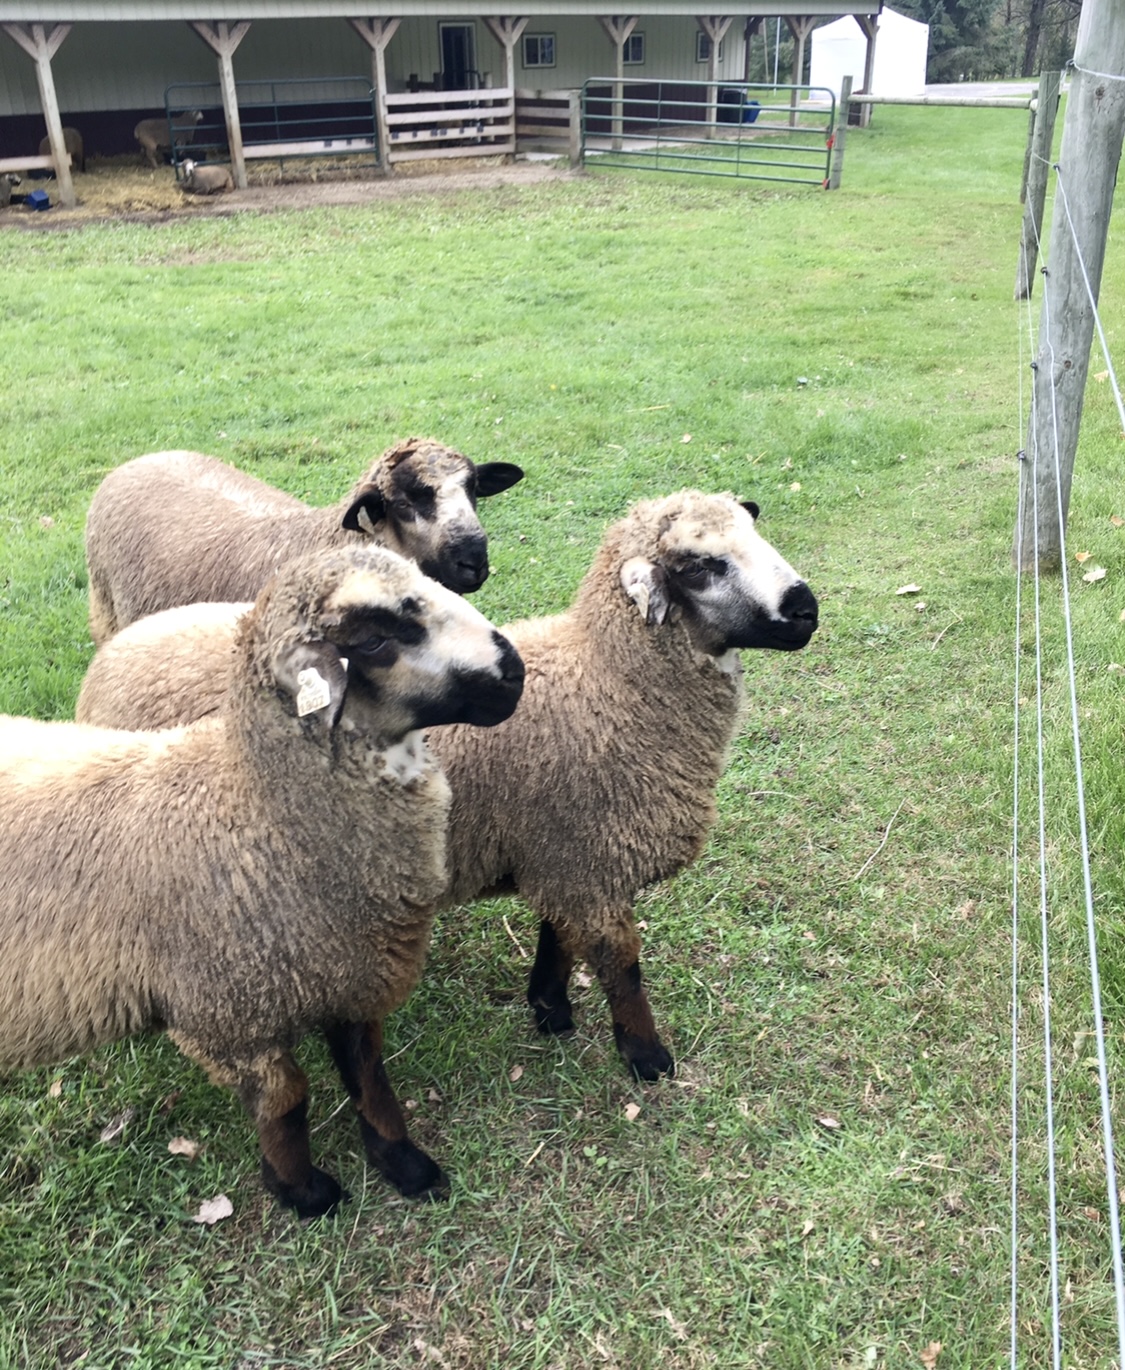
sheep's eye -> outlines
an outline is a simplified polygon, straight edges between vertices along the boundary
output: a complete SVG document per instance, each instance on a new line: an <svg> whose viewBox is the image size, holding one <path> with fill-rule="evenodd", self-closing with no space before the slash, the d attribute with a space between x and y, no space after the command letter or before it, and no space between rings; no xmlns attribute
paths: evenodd
<svg viewBox="0 0 1125 1370"><path fill-rule="evenodd" d="M375 664L383 664L383 658L393 657L393 646L390 638L382 636L372 636L363 642L351 648L353 654Z"/></svg>
<svg viewBox="0 0 1125 1370"><path fill-rule="evenodd" d="M675 572L681 582L689 586L702 586L709 578L725 575L727 568L726 563L722 559L712 558L701 558L687 562Z"/></svg>

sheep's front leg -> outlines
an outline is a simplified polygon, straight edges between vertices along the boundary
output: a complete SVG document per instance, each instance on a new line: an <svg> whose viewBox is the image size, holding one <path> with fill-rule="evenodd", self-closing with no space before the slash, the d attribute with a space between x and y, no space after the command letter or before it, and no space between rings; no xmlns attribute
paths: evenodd
<svg viewBox="0 0 1125 1370"><path fill-rule="evenodd" d="M368 1160L403 1196L441 1198L448 1192L448 1180L438 1165L408 1138L405 1120L384 1067L382 1023L377 1021L366 1023L343 1023L326 1029L326 1038L340 1076L357 1106L360 1130Z"/></svg>
<svg viewBox="0 0 1125 1370"><path fill-rule="evenodd" d="M294 1209L300 1218L313 1218L332 1212L348 1195L331 1175L314 1167L311 1160L307 1119L308 1080L289 1052L279 1049L248 1060L216 1060L177 1032L172 1034L179 1047L206 1070L213 1081L233 1088L257 1125L261 1155L261 1170L264 1186L285 1207Z"/></svg>
<svg viewBox="0 0 1125 1370"><path fill-rule="evenodd" d="M674 1059L660 1040L642 982L639 960L640 941L630 915L628 927L615 928L616 936L599 939L589 950L587 956L597 974L609 1004L617 1047L626 1064L640 1080L655 1081L662 1075L674 1074Z"/></svg>
<svg viewBox="0 0 1125 1370"><path fill-rule="evenodd" d="M540 926L536 956L530 975L527 996L540 1032L558 1034L573 1030L574 1024L571 1004L568 995L568 984L575 958L571 951L564 945L551 923L543 919Z"/></svg>

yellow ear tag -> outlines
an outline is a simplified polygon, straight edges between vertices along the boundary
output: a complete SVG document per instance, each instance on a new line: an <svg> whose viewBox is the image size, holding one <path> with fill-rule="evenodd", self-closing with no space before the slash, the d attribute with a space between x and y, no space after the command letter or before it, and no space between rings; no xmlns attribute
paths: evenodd
<svg viewBox="0 0 1125 1370"><path fill-rule="evenodd" d="M331 701L331 693L328 683L313 666L299 671L297 678L299 689L296 699L297 713L299 718L327 707Z"/></svg>

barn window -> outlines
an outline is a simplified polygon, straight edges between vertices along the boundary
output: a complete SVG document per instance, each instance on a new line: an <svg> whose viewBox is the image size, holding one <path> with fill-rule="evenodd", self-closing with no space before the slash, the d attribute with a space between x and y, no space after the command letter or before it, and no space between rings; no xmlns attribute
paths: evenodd
<svg viewBox="0 0 1125 1370"><path fill-rule="evenodd" d="M645 34L634 32L625 42L623 50L623 64L628 65L639 65L645 62Z"/></svg>
<svg viewBox="0 0 1125 1370"><path fill-rule="evenodd" d="M697 63L705 63L710 60L711 50L711 38L705 33L699 30L696 34L696 55L695 59ZM724 56L724 40L720 40L718 47L718 60L722 63Z"/></svg>
<svg viewBox="0 0 1125 1370"><path fill-rule="evenodd" d="M523 37L523 57L522 64L525 69L551 67L556 66L555 49L555 34L530 34Z"/></svg>

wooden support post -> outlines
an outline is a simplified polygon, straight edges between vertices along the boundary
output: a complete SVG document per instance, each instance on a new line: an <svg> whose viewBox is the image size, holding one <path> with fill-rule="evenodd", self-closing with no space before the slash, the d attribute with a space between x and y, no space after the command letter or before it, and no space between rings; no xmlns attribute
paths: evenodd
<svg viewBox="0 0 1125 1370"><path fill-rule="evenodd" d="M370 49L372 65L372 84L375 94L375 106L378 165L384 174L391 175L393 169L390 154L390 138L387 114L387 89L385 55L388 45L400 26L401 18L348 19L349 23Z"/></svg>
<svg viewBox="0 0 1125 1370"><path fill-rule="evenodd" d="M571 89L568 93L568 145L569 163L572 168L583 167L583 151L581 122L582 118L582 92Z"/></svg>
<svg viewBox="0 0 1125 1370"><path fill-rule="evenodd" d="M35 62L41 105L54 163L60 205L71 209L77 204L70 167L70 157L66 150L51 63L53 56L72 28L71 24L58 24L48 27L41 23L23 24L5 23L1 26L9 36Z"/></svg>
<svg viewBox="0 0 1125 1370"><path fill-rule="evenodd" d="M878 16L853 15L866 38L865 62L863 80L860 89L862 93L870 94L873 79L878 23ZM873 107L869 104L860 105L859 126L865 128L869 126Z"/></svg>
<svg viewBox="0 0 1125 1370"><path fill-rule="evenodd" d="M191 21L191 26L217 56L221 89L232 173L236 186L240 189L247 188L247 180L235 79L233 71L233 55L251 25L246 20L231 25L225 21Z"/></svg>
<svg viewBox="0 0 1125 1370"><path fill-rule="evenodd" d="M507 16L495 18L483 16L484 23L504 50L505 60L505 86L515 92L515 73L514 50L528 23L528 19Z"/></svg>
<svg viewBox="0 0 1125 1370"><path fill-rule="evenodd" d="M833 133L833 138L829 177L826 189L838 189L841 183L845 141L852 88L852 77L845 74L842 78L836 123Z"/></svg>
<svg viewBox="0 0 1125 1370"><path fill-rule="evenodd" d="M1058 168L1058 182L1044 291L1025 461L1021 467L1021 514L1012 552L1019 571L1059 569L1069 501L1094 324L1094 310L1087 295L1082 266L1095 302L1099 292L1117 169L1125 134L1125 25L1120 22L1116 0L1085 0L1080 17Z"/></svg>
<svg viewBox="0 0 1125 1370"><path fill-rule="evenodd" d="M1041 74L1037 104L1032 126L1027 163L1027 183L1014 297L1017 301L1031 297L1044 211L1051 149L1059 99L1060 73L1055 70Z"/></svg>
<svg viewBox="0 0 1125 1370"><path fill-rule="evenodd" d="M794 52L791 77L791 83L794 88L791 98L791 104L789 120L790 126L796 127L798 120L798 110L799 88L803 83L806 41L816 21L816 17L808 16L786 16L786 23L794 39Z"/></svg>
<svg viewBox="0 0 1125 1370"><path fill-rule="evenodd" d="M744 33L743 82L749 84L751 73L752 38L761 31L764 21L762 16L746 18Z"/></svg>
<svg viewBox="0 0 1125 1370"><path fill-rule="evenodd" d="M622 146L624 89L623 56L625 42L631 35L638 21L638 16L599 16L599 21L616 50L616 80L613 87L612 103L612 147L614 151L620 151Z"/></svg>
<svg viewBox="0 0 1125 1370"><path fill-rule="evenodd" d="M718 108L718 93L719 47L732 22L732 16L697 16L697 24L710 41L710 49L708 59L708 110L706 134L708 138L714 137L717 128Z"/></svg>

